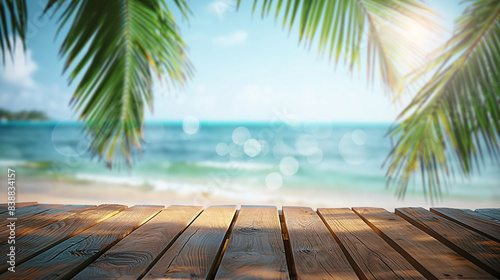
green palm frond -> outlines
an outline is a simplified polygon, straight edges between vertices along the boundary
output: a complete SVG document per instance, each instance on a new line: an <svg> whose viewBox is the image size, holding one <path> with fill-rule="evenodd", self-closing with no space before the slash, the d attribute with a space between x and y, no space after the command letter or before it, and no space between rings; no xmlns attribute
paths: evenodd
<svg viewBox="0 0 500 280"><path fill-rule="evenodd" d="M16 36L20 37L24 48L25 48L24 41L27 25L27 13L26 2L23 0L1 0L0 5L0 50L2 54L2 60L5 64L5 53L8 52L12 53L14 49L14 45L16 42Z"/></svg>
<svg viewBox="0 0 500 280"><path fill-rule="evenodd" d="M261 13L262 17L269 15L274 3L276 3L274 18L277 19L283 13L283 27L291 28L299 21L299 41L303 41L311 45L316 42L320 53L328 53L330 58L337 63L342 56L351 69L355 66L360 67L360 58L366 59L367 67L367 76L372 83L375 75L379 75L387 90L398 93L403 89L404 76L418 67L425 56L425 52L420 47L410 40L406 33L408 28L413 25L433 27L428 29L433 33L441 31L439 26L433 19L434 13L424 5L415 0L340 0L336 1L322 0L294 0L282 1L265 0L262 2ZM254 0L253 10L257 10L258 0ZM366 42L361 41L366 38Z"/></svg>
<svg viewBox="0 0 500 280"><path fill-rule="evenodd" d="M419 169L424 186L430 196L439 195L442 185L447 185L455 173L466 177L473 171L480 168L486 154L497 164L500 153L498 142L500 133L500 7L497 0L469 0L470 4L461 17L457 20L454 35L444 46L438 49L433 59L414 75L413 80L418 81L426 73L433 73L427 83L418 91L410 104L398 118L406 118L394 128L392 135L400 137L387 159L390 163L387 173L389 184L399 185L399 195L403 196L407 188L409 180Z"/></svg>
<svg viewBox="0 0 500 280"><path fill-rule="evenodd" d="M143 112L145 104L152 110L153 91L152 93L153 71L159 78L167 74L167 82L181 84L192 75L192 67L185 54L186 46L181 38L172 14L164 0L88 0L84 1L49 1L47 9L62 10L59 30L66 25L71 26L61 48L61 53L66 59L65 70L72 67L69 77L70 82L80 80L71 102L78 112L92 138L91 147L110 166L117 155L122 156L130 166L133 146L140 150L143 124ZM186 18L190 12L184 0L173 1Z"/></svg>

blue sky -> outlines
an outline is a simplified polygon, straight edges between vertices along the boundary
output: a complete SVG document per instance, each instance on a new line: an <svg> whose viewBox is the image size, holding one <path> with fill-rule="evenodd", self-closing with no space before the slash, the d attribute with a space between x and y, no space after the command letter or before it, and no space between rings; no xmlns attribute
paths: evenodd
<svg viewBox="0 0 500 280"><path fill-rule="evenodd" d="M190 115L202 121L262 121L292 119L308 121L361 122L392 122L404 105L392 103L390 97L384 94L380 83L369 88L364 72L356 71L350 74L348 68L341 63L336 67L318 55L314 48L310 50L298 45L298 32L283 30L280 22L276 23L273 18L261 19L259 14L251 15L251 1L246 1L239 11L235 12L235 0L188 0L193 13L189 22L178 20L182 35L189 46L189 56L196 69L195 75L185 89L172 91L158 84L155 88L154 114L146 113L146 120L181 120ZM0 107L12 110L35 109L45 111L53 119L77 119L77 115L67 106L76 85L68 85L67 74L62 74L63 62L57 54L65 31L56 38L57 18L40 17L46 0L29 1L29 25L26 54L20 49L16 52L14 62L7 60L4 68L0 70ZM451 32L454 19L458 17L464 8L458 0L431 1L431 7L441 16L440 23ZM449 32L442 36L443 41L450 36Z"/></svg>

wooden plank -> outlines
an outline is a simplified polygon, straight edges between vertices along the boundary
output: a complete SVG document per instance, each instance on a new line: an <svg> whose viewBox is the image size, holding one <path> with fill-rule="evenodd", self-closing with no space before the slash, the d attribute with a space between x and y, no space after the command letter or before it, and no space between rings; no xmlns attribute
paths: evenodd
<svg viewBox="0 0 500 280"><path fill-rule="evenodd" d="M285 221L282 210L278 210L279 219L280 219L281 232L284 245L285 253L286 260L290 279L297 279L295 264L293 260L292 250L291 248L290 241L286 227Z"/></svg>
<svg viewBox="0 0 500 280"><path fill-rule="evenodd" d="M9 215L9 212L4 213L0 215L1 223L2 228L8 224L9 222L3 220L3 218L16 218L18 221L29 217L49 210L55 208L62 206L62 204L38 204L36 205L32 205L20 208L15 210L14 216Z"/></svg>
<svg viewBox="0 0 500 280"><path fill-rule="evenodd" d="M220 265L215 278L222 279L289 279L284 246L282 236L279 217L276 207L261 206L259 207L242 207L238 214L238 216L233 228Z"/></svg>
<svg viewBox="0 0 500 280"><path fill-rule="evenodd" d="M283 216L290 244L293 261L298 279L310 279L314 278L321 279L359 279L332 235L321 219L311 208L305 207L283 207Z"/></svg>
<svg viewBox="0 0 500 280"><path fill-rule="evenodd" d="M66 205L44 211L41 215L34 215L30 217L16 221L15 226L15 233L16 239L24 235L37 229L51 224L75 214L82 211L91 209L96 207L95 206L89 205ZM6 227L1 229L0 230L0 244L4 243L8 241L8 234L10 229Z"/></svg>
<svg viewBox="0 0 500 280"><path fill-rule="evenodd" d="M56 245L61 242L106 219L126 208L126 206L120 205L101 205L92 210L87 210L79 213L57 222L36 230L15 240L16 244L20 244L23 246L16 246L16 265L20 265L27 260L35 256L40 254L49 248ZM0 255L6 255L9 251L11 245L4 243L0 245ZM8 263L0 263L0 273L7 271Z"/></svg>
<svg viewBox="0 0 500 280"><path fill-rule="evenodd" d="M493 240L500 242L500 224L490 221L491 220L482 219L476 216L473 216L465 212L458 209L444 208L431 208L430 210L434 213L452 221L470 229L484 235Z"/></svg>
<svg viewBox="0 0 500 280"><path fill-rule="evenodd" d="M481 209L476 209L475 211L484 215L486 215L493 218L498 221L499 219L500 221L500 208L485 208Z"/></svg>
<svg viewBox="0 0 500 280"><path fill-rule="evenodd" d="M16 208L21 208L26 206L35 205L39 203L37 202L16 202L15 205ZM0 206L1 207L8 207L9 205L9 203L1 203ZM0 208L1 209L3 208Z"/></svg>
<svg viewBox="0 0 500 280"><path fill-rule="evenodd" d="M196 279L204 279L208 277L216 263L218 257L221 252L225 237L235 214L236 206L217 206L207 208L179 237L144 277L146 279L169 279L173 278Z"/></svg>
<svg viewBox="0 0 500 280"><path fill-rule="evenodd" d="M491 274L496 277L500 277L500 244L484 236L437 215L422 208L397 208L396 213L417 227L429 234L477 265Z"/></svg>
<svg viewBox="0 0 500 280"><path fill-rule="evenodd" d="M494 218L490 216L468 209L460 209L460 210L465 212L475 217L491 221L496 223L500 223L500 220Z"/></svg>
<svg viewBox="0 0 500 280"><path fill-rule="evenodd" d="M27 206L39 204L36 202L17 202L16 201L15 206L16 209L21 208ZM8 203L4 203L0 204L0 214L2 214L8 211Z"/></svg>
<svg viewBox="0 0 500 280"><path fill-rule="evenodd" d="M364 279L425 279L406 259L397 252L378 235L359 217L354 212L347 208L340 208L336 209L328 208L322 208L317 211L341 245L341 247L360 277Z"/></svg>
<svg viewBox="0 0 500 280"><path fill-rule="evenodd" d="M170 206L145 224L123 239L95 261L71 279L125 279L123 278L135 279L140 278L162 253L169 247L178 236L196 217L203 209L203 207L191 206Z"/></svg>
<svg viewBox="0 0 500 280"><path fill-rule="evenodd" d="M69 238L55 246L16 267L16 277L22 278L39 279L69 279L75 275L97 258L117 242L125 236L148 220L164 207L158 206L135 206L122 211L115 215L73 237ZM0 279L7 279L7 273L0 276Z"/></svg>
<svg viewBox="0 0 500 280"><path fill-rule="evenodd" d="M428 279L495 279L489 274L461 256L434 238L410 224L402 218L381 208L353 208L354 211L380 236L402 255Z"/></svg>

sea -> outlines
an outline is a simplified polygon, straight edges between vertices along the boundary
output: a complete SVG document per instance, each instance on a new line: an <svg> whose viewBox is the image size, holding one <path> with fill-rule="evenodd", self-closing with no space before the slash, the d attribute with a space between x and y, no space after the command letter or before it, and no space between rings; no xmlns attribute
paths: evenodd
<svg viewBox="0 0 500 280"><path fill-rule="evenodd" d="M384 162L392 147L391 138L388 133L391 124L343 123L283 123L277 122L243 123L203 122L187 120L183 122L147 122L144 129L144 138L141 151L134 154L131 167L118 160L110 169L99 157L92 154L90 147L90 138L80 123L67 121L57 122L5 122L0 124L0 167L15 167L18 173L28 177L43 178L73 182L93 182L126 184L151 191L174 189L179 192L198 191L201 185L232 192L257 187L272 191L281 189L300 190L346 190L365 193L384 194L393 198L397 191L397 186L387 186L385 174L388 166ZM441 197L450 198L498 201L500 206L500 168L487 158L484 164L468 178L457 177L449 186L441 189ZM417 180L411 183L405 196L424 197L423 185Z"/></svg>

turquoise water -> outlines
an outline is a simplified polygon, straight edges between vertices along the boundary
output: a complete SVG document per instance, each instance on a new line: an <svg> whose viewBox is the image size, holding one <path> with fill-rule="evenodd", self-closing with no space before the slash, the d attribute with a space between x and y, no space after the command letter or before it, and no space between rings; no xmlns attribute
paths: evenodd
<svg viewBox="0 0 500 280"><path fill-rule="evenodd" d="M192 185L209 184L222 188L250 188L254 186L266 186L270 189L291 188L358 190L365 192L394 193L396 189L386 189L385 170L382 165L391 147L390 140L386 135L390 124L335 124L231 123L196 123L154 122L146 124L142 155L135 156L133 170L122 166L109 171L101 160L91 158L88 139L83 133L80 124L69 122L45 122L41 123L17 122L0 124L0 166L14 166L22 176L55 178L65 180L73 180L123 183L160 190L165 187L165 182L177 182L178 188L188 188ZM470 180L456 182L451 189L443 191L443 196L482 199L500 199L500 173L497 166L490 165L487 158L480 175L474 173ZM417 181L408 192L409 196L422 196L422 188Z"/></svg>

